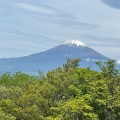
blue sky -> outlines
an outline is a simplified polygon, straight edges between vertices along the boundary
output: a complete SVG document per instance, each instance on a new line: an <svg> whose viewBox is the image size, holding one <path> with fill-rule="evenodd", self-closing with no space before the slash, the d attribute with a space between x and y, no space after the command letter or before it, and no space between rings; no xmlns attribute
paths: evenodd
<svg viewBox="0 0 120 120"><path fill-rule="evenodd" d="M70 39L77 39L83 42L92 48L103 54L108 57L115 59L120 59L120 4L120 0L58 0L2 0L0 2L0 58L17 57L23 56L44 51L62 43Z"/></svg>

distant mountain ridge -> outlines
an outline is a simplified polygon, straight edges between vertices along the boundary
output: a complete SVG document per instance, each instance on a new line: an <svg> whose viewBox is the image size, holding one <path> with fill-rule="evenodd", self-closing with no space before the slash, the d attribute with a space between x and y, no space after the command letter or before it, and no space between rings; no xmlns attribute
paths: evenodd
<svg viewBox="0 0 120 120"><path fill-rule="evenodd" d="M65 42L64 43L57 46L53 48L43 52L38 53L23 57L16 58L12 58L0 59L0 73L8 72L12 72L21 71L28 73L36 73L40 70L44 71L42 72L48 72L46 71L51 70L57 67L62 65L66 61L66 57L75 58L80 58L82 59L81 64L80 62L81 67L86 67L90 66L94 69L96 70L97 69L95 63L93 63L97 60L106 60L110 59L108 58L89 47L85 44L78 40L69 40Z"/></svg>

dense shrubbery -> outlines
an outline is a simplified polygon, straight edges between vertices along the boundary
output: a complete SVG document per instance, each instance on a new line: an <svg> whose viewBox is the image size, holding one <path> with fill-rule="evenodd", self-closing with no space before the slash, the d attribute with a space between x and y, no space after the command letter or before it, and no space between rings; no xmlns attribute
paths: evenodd
<svg viewBox="0 0 120 120"><path fill-rule="evenodd" d="M74 59L72 60L68 58L66 63L61 67L57 68L53 71L49 71L45 76L42 72L39 72L39 76L28 75L24 73L20 72L13 74L7 73L0 76L0 120L119 120L120 118L120 76L118 72L115 68L114 60L110 60L104 63L97 62L97 63L101 70L101 72L94 71L89 68L78 68L80 59Z"/></svg>

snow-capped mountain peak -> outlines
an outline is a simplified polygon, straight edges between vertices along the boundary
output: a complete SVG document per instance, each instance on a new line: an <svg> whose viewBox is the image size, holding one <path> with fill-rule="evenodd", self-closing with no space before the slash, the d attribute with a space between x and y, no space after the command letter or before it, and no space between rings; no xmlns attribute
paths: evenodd
<svg viewBox="0 0 120 120"><path fill-rule="evenodd" d="M88 46L82 42L78 40L69 40L65 42L64 41L64 45L67 45L71 46L76 45L78 47L82 47L80 46L84 47Z"/></svg>

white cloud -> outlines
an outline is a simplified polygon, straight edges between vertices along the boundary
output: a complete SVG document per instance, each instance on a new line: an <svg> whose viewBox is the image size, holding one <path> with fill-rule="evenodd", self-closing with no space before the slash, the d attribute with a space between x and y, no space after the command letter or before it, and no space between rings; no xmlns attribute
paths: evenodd
<svg viewBox="0 0 120 120"><path fill-rule="evenodd" d="M96 59L86 58L85 60L88 62L92 61L93 62L100 61L105 62L107 60L100 60Z"/></svg>
<svg viewBox="0 0 120 120"><path fill-rule="evenodd" d="M120 59L119 59L115 62L118 62L116 63L120 65Z"/></svg>
<svg viewBox="0 0 120 120"><path fill-rule="evenodd" d="M89 58L84 59L88 62L92 60Z"/></svg>
<svg viewBox="0 0 120 120"><path fill-rule="evenodd" d="M39 6L31 4L25 3L12 3L13 6L14 4L14 6L28 11L42 14L51 15L55 15L56 13L57 12L53 9L49 7L43 6Z"/></svg>

